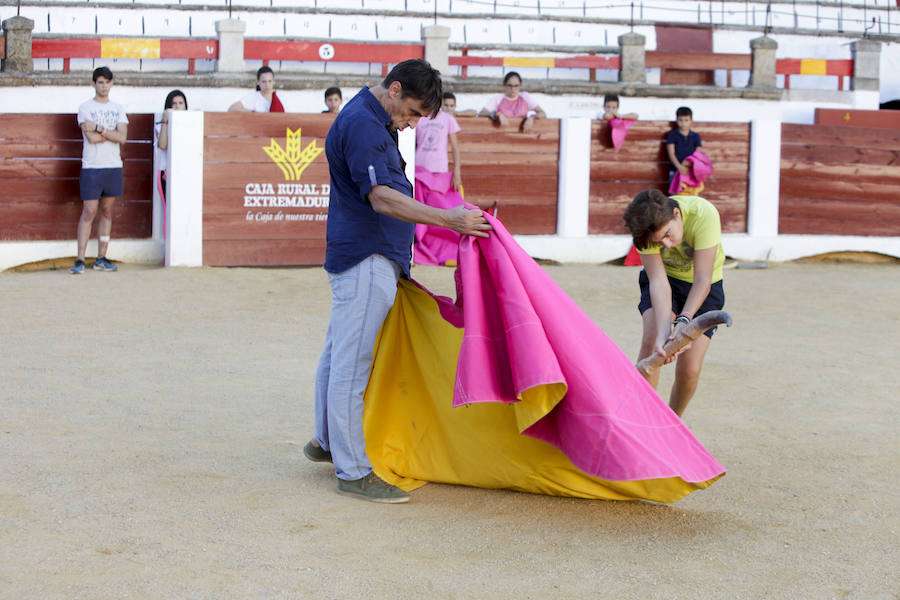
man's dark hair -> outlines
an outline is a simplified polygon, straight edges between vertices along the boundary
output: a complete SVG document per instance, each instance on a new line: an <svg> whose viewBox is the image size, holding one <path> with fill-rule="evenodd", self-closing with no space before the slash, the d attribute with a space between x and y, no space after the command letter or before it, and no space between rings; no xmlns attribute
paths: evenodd
<svg viewBox="0 0 900 600"><path fill-rule="evenodd" d="M650 189L638 193L626 208L623 217L626 226L632 235L635 247L639 250L645 250L651 243L652 235L675 217L673 210L679 206L677 201L667 196L662 192L656 189Z"/></svg>
<svg viewBox="0 0 900 600"><path fill-rule="evenodd" d="M444 92L442 96L443 100L450 99L456 100L456 99L455 95L451 92L447 91L449 92Z"/></svg>
<svg viewBox="0 0 900 600"><path fill-rule="evenodd" d="M504 76L503 83L505 86L512 77L517 77L520 81L521 84L522 80L522 79L518 72L512 71L510 71Z"/></svg>
<svg viewBox="0 0 900 600"><path fill-rule="evenodd" d="M614 102L619 103L619 96L616 94L606 94L604 97L603 103L605 104L608 102Z"/></svg>
<svg viewBox="0 0 900 600"><path fill-rule="evenodd" d="M108 67L105 66L94 69L92 77L92 81L96 82L99 77L103 77L110 81L113 80L113 73Z"/></svg>
<svg viewBox="0 0 900 600"><path fill-rule="evenodd" d="M326 100L329 96L337 94L342 100L342 93L340 88L335 86L327 88L324 93L324 97Z"/></svg>
<svg viewBox="0 0 900 600"><path fill-rule="evenodd" d="M433 119L438 113L442 103L442 83L439 71L435 70L425 59L410 59L397 64L388 74L381 84L384 88L388 88L394 81L400 82L402 89L401 98L411 97L421 102L423 108Z"/></svg>
<svg viewBox="0 0 900 600"><path fill-rule="evenodd" d="M185 93L178 89L170 91L166 98L164 105L164 109L172 108L172 105L175 98L180 97L184 98L185 104L185 109L189 108Z"/></svg>
<svg viewBox="0 0 900 600"><path fill-rule="evenodd" d="M688 116L692 118L692 111L689 107L685 106L680 106L676 111L676 117Z"/></svg>

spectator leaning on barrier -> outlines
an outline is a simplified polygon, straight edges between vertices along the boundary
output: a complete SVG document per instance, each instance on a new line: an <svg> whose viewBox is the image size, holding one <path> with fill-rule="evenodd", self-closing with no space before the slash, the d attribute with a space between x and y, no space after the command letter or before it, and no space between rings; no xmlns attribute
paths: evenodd
<svg viewBox="0 0 900 600"><path fill-rule="evenodd" d="M177 110L188 110L188 105L185 94L180 90L176 89L171 91L167 96L164 103L164 110L160 121L155 129L156 143L157 148L161 151L158 158L159 172L158 183L161 196L165 207L167 156L166 152L168 145L168 122L172 111Z"/></svg>
<svg viewBox="0 0 900 600"><path fill-rule="evenodd" d="M619 105L620 103L618 95L614 94L608 94L604 96L604 107L602 112L598 114L597 118L608 121L617 118L629 120L638 120L638 113L631 113L619 114Z"/></svg>
<svg viewBox="0 0 900 600"><path fill-rule="evenodd" d="M462 205L446 211L415 202L399 150L397 131L413 126L425 114L436 115L441 105L442 86L439 73L424 60L416 59L398 63L378 86L361 89L335 118L325 141L330 177L330 192L326 236L325 266L332 289L332 307L323 351L316 374L315 395L315 434L302 451L310 461L334 463L338 493L376 502L399 503L408 501L409 494L377 477L367 456L363 427L363 399L373 358L375 341L382 324L394 302L399 277L408 278L415 222L445 227L464 234L486 237L490 228L479 209L468 210Z"/></svg>
<svg viewBox="0 0 900 600"><path fill-rule="evenodd" d="M504 94L499 94L492 98L479 113L479 116L489 117L503 126L509 125L509 119L522 118L521 128L523 132L531 131L535 118L546 118L546 114L528 92L521 91L522 80L518 73L513 71L506 74L503 81L505 89Z"/></svg>
<svg viewBox="0 0 900 600"><path fill-rule="evenodd" d="M257 70L257 80L256 91L245 96L230 106L228 111L247 112L286 112L274 89L275 85L275 76L273 71L269 66L264 66Z"/></svg>
<svg viewBox="0 0 900 600"><path fill-rule="evenodd" d="M127 138L128 120L123 106L109 99L109 93L113 85L113 74L108 67L98 67L92 74L95 97L79 105L77 119L83 135L83 148L82 167L79 180L80 194L83 205L77 228L77 257L70 273L82 274L86 266L85 255L94 221L99 211L98 236L98 253L92 269L102 271L116 271L117 267L106 258L112 226L112 211L115 199L123 193L123 178L120 148Z"/></svg>
<svg viewBox="0 0 900 600"><path fill-rule="evenodd" d="M326 88L324 95L324 101L326 106L326 110L322 111L323 115L325 113L337 114L340 110L342 103L342 93L340 88L335 86Z"/></svg>
<svg viewBox="0 0 900 600"><path fill-rule="evenodd" d="M473 109L457 110L456 99L455 95L450 92L445 92L444 95L441 110L451 115L455 118L460 117L472 117L477 116L477 112Z"/></svg>

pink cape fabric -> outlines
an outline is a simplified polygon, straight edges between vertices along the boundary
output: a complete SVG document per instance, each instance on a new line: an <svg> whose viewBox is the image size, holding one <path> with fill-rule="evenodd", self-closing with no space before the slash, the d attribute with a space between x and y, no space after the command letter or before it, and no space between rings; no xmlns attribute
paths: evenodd
<svg viewBox="0 0 900 600"><path fill-rule="evenodd" d="M415 263L420 265L443 266L450 260L456 261L460 238L459 234L447 228L418 224L415 229L414 256ZM453 173L434 173L418 165L415 170L415 199L427 205L443 209L448 209L464 204L463 197L452 187Z"/></svg>
<svg viewBox="0 0 900 600"><path fill-rule="evenodd" d="M624 481L679 477L688 482L705 482L726 472L723 466L716 461L638 372L634 364L514 240L499 220L486 213L485 217L494 229L489 238L462 237L459 247L459 266L456 272L457 298L455 305L449 298L437 297L442 317L464 331L458 359L453 406L482 402L515 403L519 394L537 385L565 383L566 393L551 410L535 422L522 424L523 433L556 446L583 472L605 480Z"/></svg>
<svg viewBox="0 0 900 600"><path fill-rule="evenodd" d="M624 142L629 129L635 122L634 120L617 118L609 119L609 124L611 131L611 137L614 148L620 148Z"/></svg>
<svg viewBox="0 0 900 600"><path fill-rule="evenodd" d="M703 151L698 149L692 154L686 158L683 162L688 163L689 173L683 176L680 172L676 171L669 189L669 194L674 195L681 191L683 183L686 187L695 188L699 188L703 182L713 173L714 169L709 158Z"/></svg>

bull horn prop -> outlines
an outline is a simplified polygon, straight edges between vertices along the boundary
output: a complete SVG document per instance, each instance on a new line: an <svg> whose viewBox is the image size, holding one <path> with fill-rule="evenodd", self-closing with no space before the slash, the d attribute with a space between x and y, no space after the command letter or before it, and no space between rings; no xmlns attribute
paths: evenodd
<svg viewBox="0 0 900 600"><path fill-rule="evenodd" d="M674 354L688 344L694 341L707 330L717 325L724 324L729 327L732 325L732 318L726 311L714 310L703 314L697 317L684 326L677 329L675 337L664 345L665 357L655 353L643 359L637 363L636 367L645 378L649 378L652 370L662 365L666 359Z"/></svg>

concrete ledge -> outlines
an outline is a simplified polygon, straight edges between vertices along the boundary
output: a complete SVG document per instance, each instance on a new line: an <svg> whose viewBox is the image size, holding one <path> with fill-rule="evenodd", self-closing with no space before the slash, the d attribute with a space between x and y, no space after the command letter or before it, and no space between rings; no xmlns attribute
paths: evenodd
<svg viewBox="0 0 900 600"><path fill-rule="evenodd" d="M900 258L900 237L785 235L769 237L752 237L745 234L723 234L723 245L726 255L735 259L752 261L767 260L783 262L821 254L846 251L875 253ZM513 237L533 258L564 263L603 263L623 258L633 243L629 235L594 235L566 238L553 235L517 235ZM75 257L76 240L42 242L0 242L0 271L32 262L58 258ZM114 240L111 245L110 258L117 262L143 264L163 264L164 246L162 240ZM96 239L89 243L87 257L96 256Z"/></svg>
<svg viewBox="0 0 900 600"><path fill-rule="evenodd" d="M77 240L64 240L35 242L25 241L0 241L0 271L26 264L45 260L70 257L74 260L76 254ZM116 262L152 264L163 264L164 249L163 241L150 239L140 240L114 239L110 243L109 258ZM89 242L86 255L89 259L97 255L97 243L96 239Z"/></svg>
<svg viewBox="0 0 900 600"><path fill-rule="evenodd" d="M611 82L592 83L585 81L528 79L528 92L555 95L577 94L584 95L603 95L609 93L617 93L622 96L673 98L687 98L782 100L782 89L760 90L745 88L722 88L710 86L665 86ZM166 72L135 72L121 71L116 73L116 84L122 86L147 87L202 87L217 88L232 87L249 88L255 83L255 70L237 73L207 73L194 75ZM321 89L331 86L354 89L382 81L381 75L299 74L280 70L277 75L278 89L291 90ZM38 72L32 74L12 73L0 73L0 87L67 86L84 86L90 82L91 72L58 73ZM448 75L443 81L457 93L500 93L500 78L472 78L464 80Z"/></svg>
<svg viewBox="0 0 900 600"><path fill-rule="evenodd" d="M726 255L739 260L769 260L782 262L826 253L846 251L871 252L900 258L900 237L804 235L752 236L745 234L723 234L723 245ZM563 238L558 236L516 235L515 240L534 258L567 263L604 263L624 257L633 243L629 235L592 235L576 238Z"/></svg>
<svg viewBox="0 0 900 600"><path fill-rule="evenodd" d="M603 263L624 257L628 252L632 244L632 238L628 235L591 235L583 237L561 237L554 235L515 235L514 239L524 248L529 255L536 259L551 260L563 263Z"/></svg>
<svg viewBox="0 0 900 600"><path fill-rule="evenodd" d="M724 234L723 245L726 255L743 260L769 260L782 262L826 253L846 251L871 252L900 258L900 237L850 236L818 235L781 235L770 237L752 237L745 234Z"/></svg>

